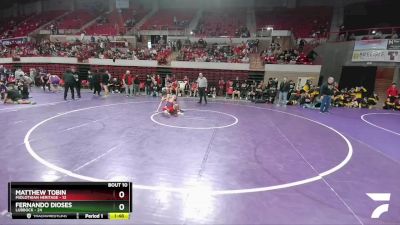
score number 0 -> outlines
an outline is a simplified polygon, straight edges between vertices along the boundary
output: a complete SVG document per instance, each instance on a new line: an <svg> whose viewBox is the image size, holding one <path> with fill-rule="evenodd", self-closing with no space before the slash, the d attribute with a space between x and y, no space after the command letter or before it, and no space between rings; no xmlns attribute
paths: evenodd
<svg viewBox="0 0 400 225"><path fill-rule="evenodd" d="M119 197L119 198L123 199L125 196L125 195L124 191L120 191L118 195ZM119 210L122 211L124 210L125 206L125 205L121 203L120 205L119 203Z"/></svg>

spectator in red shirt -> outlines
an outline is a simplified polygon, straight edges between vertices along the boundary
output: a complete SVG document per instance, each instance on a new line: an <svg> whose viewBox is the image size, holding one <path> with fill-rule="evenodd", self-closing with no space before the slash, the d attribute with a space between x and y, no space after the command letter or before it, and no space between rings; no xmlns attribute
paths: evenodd
<svg viewBox="0 0 400 225"><path fill-rule="evenodd" d="M387 89L386 94L387 92L387 97L397 97L399 94L398 90L396 86L396 83L392 83L392 85Z"/></svg>
<svg viewBox="0 0 400 225"><path fill-rule="evenodd" d="M126 96L129 97L129 96L133 96L133 77L129 70L128 69L122 77L122 82L125 89Z"/></svg>

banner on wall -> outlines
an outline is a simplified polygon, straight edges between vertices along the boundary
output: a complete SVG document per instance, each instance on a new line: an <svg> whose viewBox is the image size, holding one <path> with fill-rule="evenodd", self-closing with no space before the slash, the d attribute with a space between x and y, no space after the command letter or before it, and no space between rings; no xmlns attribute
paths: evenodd
<svg viewBox="0 0 400 225"><path fill-rule="evenodd" d="M2 39L0 41L1 45L5 46L12 45L18 45L26 43L28 40L28 38L26 37L20 37L18 38Z"/></svg>
<svg viewBox="0 0 400 225"><path fill-rule="evenodd" d="M386 50L387 48L387 46L388 40L384 39L375 39L371 40L364 40L356 41L355 44L354 50Z"/></svg>
<svg viewBox="0 0 400 225"><path fill-rule="evenodd" d="M373 62L371 61L380 62L400 62L400 50L362 50L358 51L354 51L353 53L352 60L354 62Z"/></svg>
<svg viewBox="0 0 400 225"><path fill-rule="evenodd" d="M388 40L387 45L387 49L390 50L400 50L400 39L390 39L392 40Z"/></svg>
<svg viewBox="0 0 400 225"><path fill-rule="evenodd" d="M400 62L400 40L396 40L392 39L388 40L384 39L379 39L375 40L368 40L356 41L355 44L352 59L353 62Z"/></svg>

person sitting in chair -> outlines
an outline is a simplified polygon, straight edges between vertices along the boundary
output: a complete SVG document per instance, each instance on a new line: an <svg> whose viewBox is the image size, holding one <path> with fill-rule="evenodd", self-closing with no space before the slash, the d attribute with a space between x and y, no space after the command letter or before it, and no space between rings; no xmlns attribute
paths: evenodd
<svg viewBox="0 0 400 225"><path fill-rule="evenodd" d="M235 82L234 81L233 88L232 98L234 101L236 95L239 98L237 99L241 99L241 93L240 88L241 90L241 86L239 82L239 81Z"/></svg>
<svg viewBox="0 0 400 225"><path fill-rule="evenodd" d="M198 93L198 84L196 82L192 82L190 92L190 96L193 97L197 97Z"/></svg>

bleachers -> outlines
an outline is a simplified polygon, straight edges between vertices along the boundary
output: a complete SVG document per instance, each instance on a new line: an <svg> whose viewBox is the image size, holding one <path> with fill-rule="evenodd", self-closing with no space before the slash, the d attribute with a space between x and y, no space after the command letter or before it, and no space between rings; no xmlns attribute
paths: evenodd
<svg viewBox="0 0 400 225"><path fill-rule="evenodd" d="M68 14L61 18L58 22L58 29L79 29L84 25L90 21L97 17L97 13L93 12L93 11L85 9L81 9L72 12Z"/></svg>
<svg viewBox="0 0 400 225"><path fill-rule="evenodd" d="M17 19L17 18L6 21L1 25L1 29L0 30L2 33L6 32L8 33L7 38L20 37L26 36L30 33L38 28L44 24L52 20L65 13L67 11L61 10L57 10L53 11L48 11L38 15L32 15L24 17Z"/></svg>
<svg viewBox="0 0 400 225"><path fill-rule="evenodd" d="M9 29L10 27L10 33L9 37L19 37L28 35L30 33L44 24L48 22L65 13L65 11L59 10L55 11L49 11L42 13L38 15L33 15L28 17L24 20L18 23L18 25L13 28L10 23L8 27Z"/></svg>
<svg viewBox="0 0 400 225"><path fill-rule="evenodd" d="M332 18L332 9L329 7L305 7L301 8L291 9L281 8L275 9L271 11L269 10L256 10L256 17L257 29L265 28L272 25L274 30L292 30L296 37L305 38L312 37L314 33L319 37L325 37L329 31L330 26L330 22Z"/></svg>
<svg viewBox="0 0 400 225"><path fill-rule="evenodd" d="M21 22L27 18L29 18L29 16L25 17L15 17L7 18L3 19L0 23L0 29L1 39L10 37L11 33L9 31L13 30L14 27Z"/></svg>
<svg viewBox="0 0 400 225"><path fill-rule="evenodd" d="M243 58L248 55L248 48L244 45L235 45L230 46L226 45L219 49L216 46L210 45L205 48L201 47L191 46L183 47L180 52L177 58L178 61L185 61L208 62L214 62L237 63L249 63L246 61L242 61Z"/></svg>
<svg viewBox="0 0 400 225"><path fill-rule="evenodd" d="M246 26L246 13L242 10L225 10L221 11L221 10L208 11L204 12L202 17L197 28L196 35L199 36L240 36L239 29Z"/></svg>
<svg viewBox="0 0 400 225"><path fill-rule="evenodd" d="M164 9L157 12L142 25L141 28L143 30L172 30L170 29L179 30L184 29L186 23L187 26L193 18L195 14L195 10L185 9L187 10L169 9ZM175 25L174 20L174 16L175 17L177 22Z"/></svg>
<svg viewBox="0 0 400 225"><path fill-rule="evenodd" d="M132 9L114 10L110 13L104 15L106 21L102 23L96 23L85 29L86 35L104 35L113 36L126 33L125 26L126 22L133 19L137 22L141 20L145 16L148 11L141 8L137 9L139 10Z"/></svg>

